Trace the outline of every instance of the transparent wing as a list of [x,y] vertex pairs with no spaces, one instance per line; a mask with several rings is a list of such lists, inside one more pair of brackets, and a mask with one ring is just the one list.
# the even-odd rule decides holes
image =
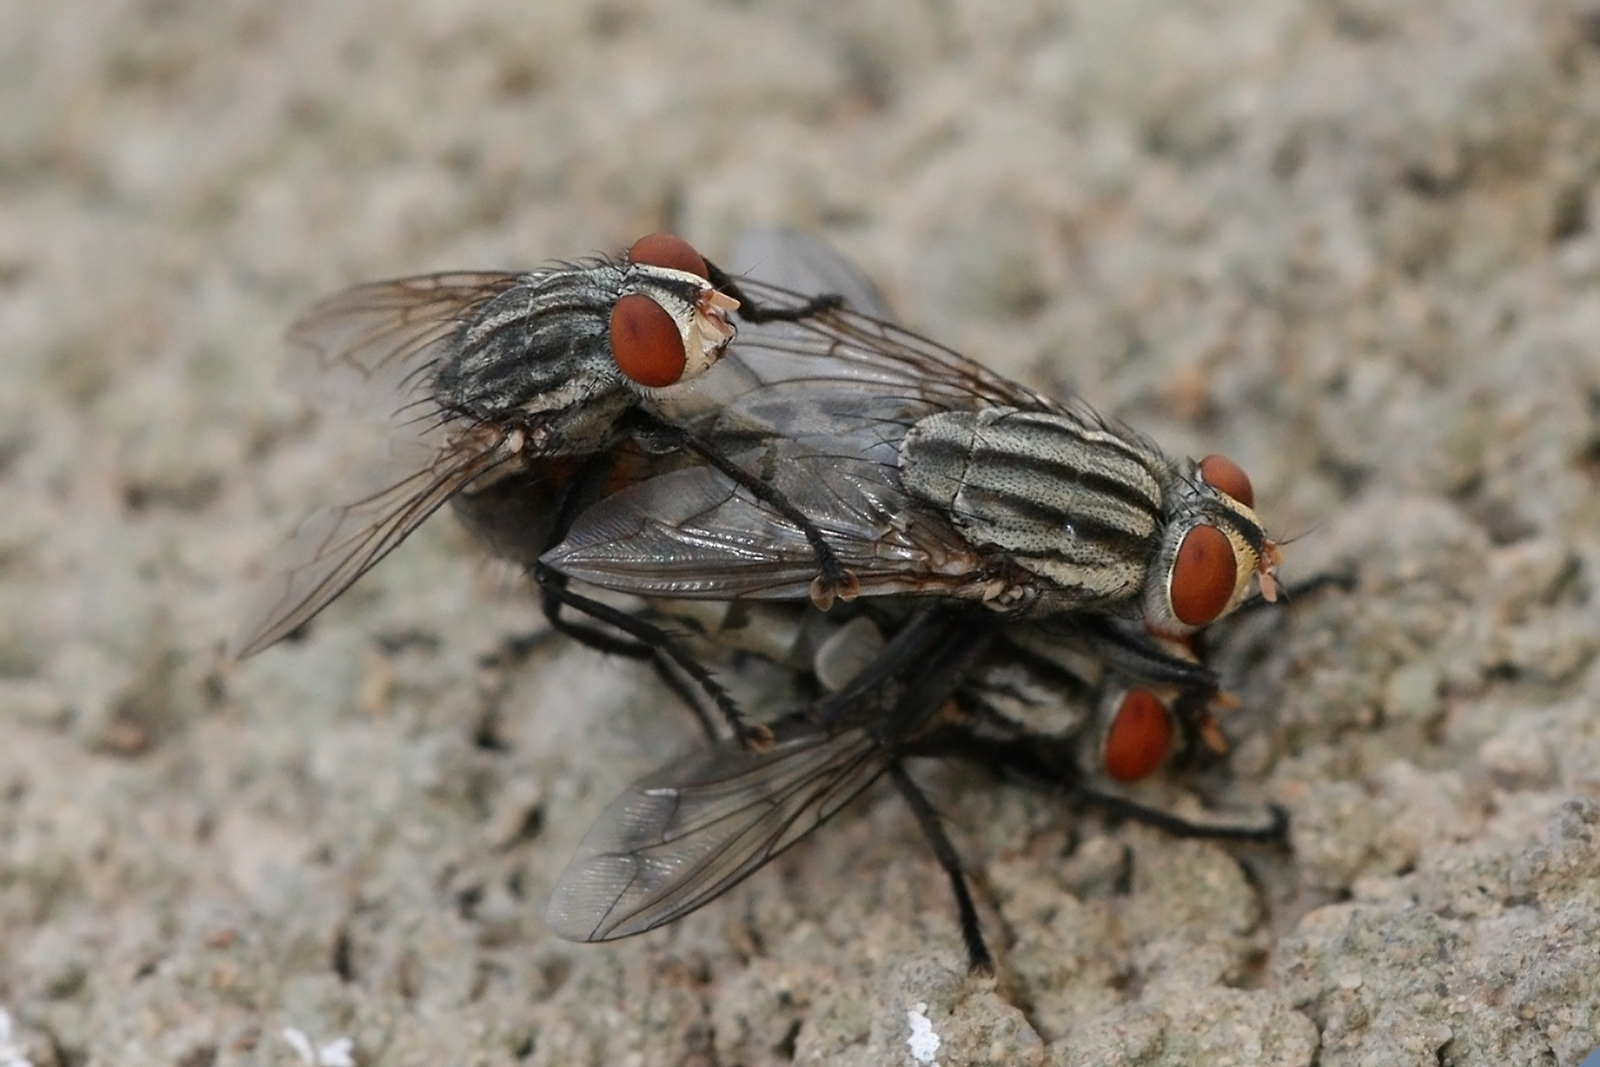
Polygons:
[[367,473],[352,502],[315,512],[268,564],[270,577],[254,596],[234,648],[241,658],[265,649],[314,616],[409,535],[425,519],[468,484],[508,458],[505,434],[487,430],[452,433],[451,419],[437,409],[432,393],[432,369],[449,351],[461,323],[477,306],[519,282],[519,276],[500,272],[464,272],[413,277],[353,287],[318,304],[290,328],[282,379],[290,389],[323,410],[387,423],[387,454]]
[[[816,555],[802,531],[712,468],[698,467],[659,476],[604,499],[584,512],[562,542],[542,557],[546,563],[572,577],[602,587],[643,595],[720,599],[745,597],[783,599],[805,598],[817,571]],[[886,469],[856,455],[829,451],[804,451],[785,441],[781,468],[766,476],[806,515],[812,518],[842,565],[858,578],[863,594],[917,592],[981,599],[990,582],[983,554],[963,539],[946,519],[912,505],[885,475]]]
[[509,433],[487,429],[442,449],[416,441],[392,440],[389,462],[376,471],[370,483],[378,487],[351,503],[317,511],[269,563],[269,578],[256,595],[234,647],[237,658],[245,658],[270,646],[313,617],[405,539],[424,520],[469,484],[515,456]]
[[354,286],[319,303],[289,329],[290,350],[282,370],[282,384],[314,406],[333,413],[385,421],[418,418],[425,423],[431,412],[431,370],[452,342],[463,319],[489,299],[518,283],[522,276],[503,272],[452,272]]
[[878,319],[892,322],[895,317],[875,284],[863,273],[826,243],[814,237],[787,228],[751,228],[738,235],[727,267],[737,275],[760,280],[768,285],[803,294],[835,294],[841,296],[853,311]]
[[871,784],[890,764],[890,755],[862,728],[831,735],[808,726],[783,737],[766,754],[749,753],[733,742],[712,746],[640,780],[605,809],[558,880],[545,919],[553,932],[570,941],[604,941],[641,933],[686,915],[722,894],[808,834]]
[[[894,324],[847,306],[794,321],[740,323],[737,336],[719,365],[711,372],[659,398],[663,412],[683,422],[703,421],[726,427],[771,420],[771,428],[784,433],[798,424],[821,431],[829,417],[852,423],[850,400],[896,401],[909,413],[997,404],[1032,410],[1065,411],[1071,408],[1009,380],[954,351]],[[742,277],[740,287],[764,306],[784,308],[802,307],[813,295]],[[814,403],[796,403],[795,396],[825,398],[831,403],[821,409]]]
[[930,610],[915,613],[835,694],[813,708],[807,718],[791,717],[773,724],[774,746],[764,753],[749,752],[733,741],[713,745],[674,763],[635,784],[604,811],[559,879],[546,916],[553,931],[572,940],[606,940],[642,932],[685,915],[726,891],[823,823],[886,771],[900,755],[903,742],[923,736],[990,641],[991,627],[975,626],[962,613]]

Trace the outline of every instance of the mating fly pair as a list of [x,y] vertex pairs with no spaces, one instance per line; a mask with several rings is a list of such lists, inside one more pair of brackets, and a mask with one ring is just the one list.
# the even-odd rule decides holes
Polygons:
[[[1109,666],[1124,694],[1106,718],[1104,771],[1127,780],[1152,772],[1173,746],[1173,733],[1202,733],[1217,680],[1190,651],[1191,634],[1237,607],[1256,583],[1271,598],[1278,552],[1255,518],[1248,479],[1226,459],[1175,467],[1146,440],[1086,409],[1041,397],[889,322],[869,285],[824,248],[770,233],[742,257],[789,288],[729,278],[676,239],[646,238],[623,259],[523,275],[445,275],[358,288],[323,304],[295,328],[298,379],[331,388],[396,425],[394,464],[372,493],[309,524],[242,643],[246,654],[268,646],[314,615],[447,499],[495,551],[534,569],[553,625],[603,649],[651,657],[718,703],[736,735],[637,784],[604,814],[557,886],[550,925],[566,937],[596,941],[647,930],[693,910],[757,869],[884,775],[910,802],[952,880],[973,965],[989,962],[956,854],[900,761],[915,755],[985,752],[989,762],[1074,785],[1074,760],[1054,740],[1014,727],[985,696],[984,657],[993,654],[1049,676],[1028,644],[1073,649]],[[839,688],[767,725],[750,728],[704,667],[656,624],[571,591],[569,579],[641,596],[828,604],[853,597],[885,642],[861,646]],[[1174,830],[1252,837],[1282,828],[1201,828],[1145,812]],[[569,605],[623,632],[623,638],[560,617]]]
[[[1235,610],[1255,586],[1271,600],[1279,552],[1255,518],[1250,479],[1222,456],[1175,466],[1147,439],[1086,409],[1042,397],[892,323],[869,283],[826,249],[785,234],[761,234],[735,258],[783,287],[744,278],[742,288],[770,307],[801,307],[818,291],[843,295],[841,307],[746,328],[716,371],[665,401],[665,414],[786,499],[820,531],[859,595],[852,610],[877,615],[891,641],[844,689],[783,720],[773,752],[749,752],[727,743],[642,781],[607,810],[562,878],[548,916],[554,930],[581,941],[626,936],[691,911],[770,859],[881,775],[891,778],[917,814],[952,882],[973,966],[989,962],[958,860],[900,761],[915,755],[967,755],[1074,791],[1180,834],[1258,839],[1282,834],[1277,815],[1242,826],[1196,825],[1096,791],[1093,780],[1127,782],[1150,776],[1177,749],[1222,742],[1209,710],[1218,682],[1192,651],[1197,630]],[[585,511],[543,562],[572,578],[636,596],[804,604],[817,567],[808,534],[716,467],[687,465],[617,490]],[[996,661],[1052,683],[1063,701],[1090,705],[1081,727],[1050,736],[1005,715]]]

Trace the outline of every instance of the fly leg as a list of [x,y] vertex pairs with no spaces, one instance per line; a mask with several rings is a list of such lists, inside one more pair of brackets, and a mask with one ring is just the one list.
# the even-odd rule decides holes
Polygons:
[[[1221,690],[1216,674],[1203,663],[1210,629],[1198,631],[1179,641],[1162,639],[1141,628],[1130,627],[1098,616],[1052,620],[1045,631],[1093,655],[1124,677],[1149,684],[1175,687],[1191,694],[1205,693],[1214,698]],[[1270,603],[1258,595],[1245,601],[1238,610],[1215,626],[1228,627],[1249,613],[1330,588],[1351,589],[1354,576],[1336,572],[1317,576],[1281,591],[1279,600]]]
[[1214,824],[1197,822],[1108,793],[1079,784],[1072,789],[1076,795],[1110,814],[1154,827],[1179,838],[1257,842],[1279,842],[1285,839],[1289,825],[1287,811],[1276,805],[1269,805],[1270,821],[1263,825]]
[[[637,660],[650,659],[658,675],[690,710],[709,740],[715,743],[723,740],[717,726],[717,717],[705,708],[705,694],[671,667],[669,662],[649,646],[615,638],[591,627],[585,627],[562,620],[532,634],[510,637],[503,641],[499,649],[480,658],[479,665],[486,668],[506,668],[521,662],[555,638],[567,635],[584,644],[598,648],[598,642],[606,642],[606,647],[599,650]],[[476,735],[481,747],[499,747],[497,726],[498,714],[494,712],[481,721]],[[582,630],[585,636],[577,636],[569,632],[574,629]],[[559,612],[558,601],[553,608]]]
[[[712,742],[721,739],[703,699],[708,697],[744,748],[762,748],[768,733],[764,727],[750,727],[730,695],[664,630],[630,614],[570,591],[568,577],[538,562],[539,556],[564,536],[579,513],[601,494],[619,457],[617,448],[587,458],[565,481],[556,497],[555,516],[530,553],[513,536],[501,540],[513,550],[501,553],[529,566],[540,591],[543,610],[551,630],[604,653],[652,663],[658,675],[687,704]],[[488,526],[484,519],[498,515],[497,509],[472,515],[480,529],[527,529],[530,522],[514,514],[511,521]],[[621,632],[622,636],[564,618],[561,610],[567,605]]]
[[[771,729],[759,724],[750,724],[730,694],[715,680],[710,671],[679,645],[666,631],[629,613],[570,590],[565,576],[539,563],[533,573],[541,591],[545,613],[553,629],[599,651],[640,660],[648,659],[656,664],[658,673],[692,708],[713,741],[717,739],[715,729],[696,699],[691,698],[692,689],[667,666],[680,672],[714,703],[740,745],[750,751],[764,751],[772,745]],[[620,638],[588,625],[573,622],[561,616],[562,607],[570,607],[627,635]]]
[[1155,827],[1176,837],[1259,842],[1282,842],[1288,830],[1287,812],[1275,805],[1268,805],[1269,817],[1264,823],[1206,823],[1193,821],[1087,785],[1070,752],[1054,740],[1025,732],[1005,741],[978,738],[962,730],[915,751],[917,755],[955,757],[982,763],[1026,784],[1041,788],[1062,790],[1113,815]]
[[[811,598],[819,610],[828,611],[836,597],[849,601],[859,593],[859,580],[842,566],[816,526],[774,487],[728,461],[706,445],[685,433],[685,446],[727,475],[802,531],[817,558],[819,573],[810,590]],[[845,307],[846,299],[838,293],[818,294],[795,306],[782,307],[760,303],[747,294],[730,275],[713,264],[707,263],[709,278],[717,288],[740,301],[739,317],[751,323],[796,322]]]
[[713,264],[707,263],[708,277],[715,287],[740,302],[737,313],[743,320],[754,323],[801,321],[819,314],[844,307],[846,302],[843,296],[838,294],[822,294],[811,297],[805,303],[792,307],[778,307],[757,302],[743,291],[733,277]]
[[803,533],[815,556],[819,574],[811,583],[810,598],[819,610],[828,611],[836,598],[848,601],[855,599],[860,589],[859,579],[843,566],[819,529],[775,487],[724,457],[716,449],[686,433],[684,437],[685,446],[747,490],[758,500],[772,508]]
[[898,760],[888,768],[889,776],[915,816],[936,858],[949,880],[956,899],[962,936],[969,958],[969,972],[980,975],[993,975],[994,962],[983,937],[977,912],[960,859],[942,825],[938,814]]
[[[836,719],[844,708],[877,703],[867,697],[885,688],[895,695],[872,716],[881,743],[898,747],[905,738],[920,731],[945,706],[973,662],[990,646],[994,630],[963,613],[928,609],[915,615],[872,662],[819,712],[822,720]],[[962,937],[972,973],[987,975],[994,973],[994,962],[986,944],[960,858],[945,832],[937,813],[897,758],[887,765],[888,774],[914,814],[950,884],[956,900]]]
[[1188,691],[1219,690],[1218,678],[1190,648],[1168,641],[1158,639],[1142,628],[1129,627],[1108,619],[1090,616],[1061,622],[1050,627],[1047,632],[1090,654],[1124,678],[1154,685],[1172,686]]
[[820,529],[777,488],[728,458],[715,446],[687,430],[652,416],[646,416],[651,422],[651,435],[661,446],[682,448],[695,454],[800,530],[813,551],[819,572],[810,589],[811,600],[819,610],[828,611],[836,598],[848,601],[855,599],[860,590],[859,578],[842,565]]
[[[657,655],[652,657],[652,665],[661,679],[691,711],[710,742],[715,743],[723,740],[717,728],[717,718],[706,709],[703,703],[705,694],[703,687],[683,677],[674,668],[670,659]],[[742,738],[741,743],[747,748],[755,742],[744,743]]]

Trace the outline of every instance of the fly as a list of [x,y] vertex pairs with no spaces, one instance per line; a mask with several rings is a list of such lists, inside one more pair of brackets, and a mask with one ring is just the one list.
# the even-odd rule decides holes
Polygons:
[[[744,485],[749,477],[652,415],[673,387],[702,376],[723,356],[736,331],[734,313],[746,323],[808,315],[835,302],[831,297],[775,310],[744,300],[735,283],[680,238],[658,233],[637,241],[625,256],[519,274],[486,272],[436,274],[358,286],[322,302],[291,328],[288,382],[321,406],[384,420],[392,429],[387,463],[372,471],[365,490],[348,503],[316,514],[295,534],[234,647],[242,658],[267,648],[310,620],[448,500],[495,552],[531,567],[581,507],[618,478],[634,477],[676,448],[694,451]],[[819,539],[816,553],[822,587],[848,589],[848,581]],[[547,610],[556,621],[554,604],[576,602],[558,576],[545,583]],[[806,525],[778,494],[753,485],[752,491]]]
[[[1126,784],[1152,777],[1173,755],[1204,749],[1220,756],[1228,744],[1204,697],[1218,693],[1217,679],[1187,645],[1173,648],[1151,663],[1139,658],[1140,644],[1118,645],[1117,638],[1080,621],[1075,625],[1014,621],[998,626],[990,652],[959,684],[965,700],[984,708],[984,720],[1005,724],[1008,732],[1047,741],[1078,737],[1083,743],[1078,776],[1097,776]],[[691,642],[698,657],[744,665],[753,657],[790,673],[790,687],[819,698],[836,694],[871,667],[885,647],[884,633],[904,623],[907,604],[883,600],[861,602],[850,613],[816,611],[798,602],[667,600],[647,600],[643,614],[654,624]]]
[[[1280,840],[1286,827],[1281,811],[1252,824],[1198,823],[1138,804],[1115,791],[1090,784],[1097,777],[1124,784],[1153,774],[1176,746],[1173,718],[1160,698],[1147,689],[1089,680],[1012,640],[1020,624],[967,615],[947,605],[921,608],[901,622],[887,643],[866,637],[860,614],[815,645],[819,652],[851,632],[869,646],[863,664],[843,686],[770,725],[774,743],[759,753],[732,741],[713,742],[635,783],[604,810],[557,881],[546,915],[551,931],[570,940],[594,942],[629,937],[677,920],[719,896],[798,842],[881,778],[888,777],[911,808],[952,886],[971,969],[987,973],[993,967],[960,859],[932,806],[902,764],[916,756],[970,759],[1053,788],[1063,788],[1110,811],[1183,836],[1249,841]],[[1044,731],[1018,717],[1016,706],[1048,702],[1069,717]],[[796,624],[777,627],[785,635],[804,634],[820,616],[810,613]]]

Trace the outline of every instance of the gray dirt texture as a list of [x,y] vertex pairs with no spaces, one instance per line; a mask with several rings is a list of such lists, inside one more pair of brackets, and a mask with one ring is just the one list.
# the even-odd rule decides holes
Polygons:
[[[0,1064],[89,1065],[1081,1065],[1576,1065],[1600,1043],[1600,9],[1594,0],[948,0],[815,4],[792,0],[66,0],[9,0],[0,7],[0,1002]],[[638,234],[669,228],[716,257],[747,227],[775,223],[823,236],[863,267],[906,323],[1038,389],[1081,397],[1183,455],[1228,454],[1252,473],[1262,518],[1285,543],[1287,582],[1341,573],[1352,581],[1215,627],[1215,661],[1242,707],[1222,720],[1232,751],[1218,772],[1149,785],[1151,801],[1191,813],[1282,805],[1293,822],[1285,848],[1181,840],[967,766],[915,765],[973,876],[998,974],[968,977],[948,886],[903,803],[882,786],[756,876],[680,923],[615,945],[575,945],[549,936],[541,916],[555,877],[608,799],[696,739],[694,724],[647,668],[559,642],[493,667],[495,653],[543,624],[524,578],[485,559],[448,514],[434,519],[295,640],[241,663],[225,653],[253,580],[295,523],[357,479],[376,444],[363,426],[312,414],[279,377],[284,327],[315,299],[354,282],[448,268],[516,268],[623,248]]]

